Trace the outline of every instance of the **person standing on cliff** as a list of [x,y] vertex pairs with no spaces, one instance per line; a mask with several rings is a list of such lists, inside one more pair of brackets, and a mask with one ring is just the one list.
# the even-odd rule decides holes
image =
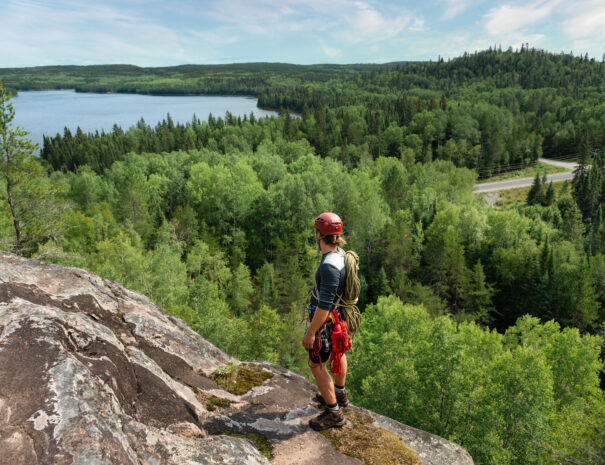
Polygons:
[[333,213],[326,212],[318,216],[315,221],[315,237],[318,247],[318,254],[321,250],[322,258],[315,275],[315,283],[309,308],[309,318],[310,324],[301,342],[309,352],[309,364],[320,392],[314,400],[326,409],[309,423],[310,427],[317,431],[335,427],[342,427],[346,422],[341,410],[349,405],[345,385],[347,370],[347,356],[339,353],[340,374],[335,374],[333,382],[326,366],[333,349],[331,338],[331,326],[326,323],[330,316],[331,310],[335,309],[340,313],[339,302],[345,291],[347,270],[345,264],[345,253],[341,248],[346,242],[342,237],[343,223],[339,216]]

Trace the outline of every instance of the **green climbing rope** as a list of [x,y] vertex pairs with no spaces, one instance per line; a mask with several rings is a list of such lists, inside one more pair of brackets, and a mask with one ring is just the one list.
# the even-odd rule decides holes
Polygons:
[[359,267],[359,256],[353,251],[347,251],[345,254],[345,266],[347,273],[344,295],[339,297],[339,305],[341,309],[348,328],[349,335],[352,337],[358,330],[361,322],[361,313],[356,304],[359,296],[361,287],[358,275]]

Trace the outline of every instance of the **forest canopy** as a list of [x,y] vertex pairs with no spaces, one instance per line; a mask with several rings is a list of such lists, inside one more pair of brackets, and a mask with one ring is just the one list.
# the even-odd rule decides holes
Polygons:
[[[143,69],[134,67],[53,67],[0,71],[0,79],[15,89],[68,87],[83,91],[252,94],[264,105],[282,109],[278,118],[212,116],[176,124],[170,117],[152,127],[143,120],[134,126],[89,135],[79,130],[46,137],[38,159],[31,148],[18,156],[10,137],[2,137],[1,177],[0,236],[3,248],[41,259],[82,267],[141,292],[227,352],[239,358],[267,360],[306,373],[305,353],[301,346],[303,311],[316,265],[312,223],[321,211],[336,211],[343,219],[347,247],[359,253],[364,319],[351,356],[353,402],[463,444],[479,464],[597,463],[604,458],[605,408],[600,380],[605,319],[605,154],[605,65],[590,59],[525,49],[518,51],[487,50],[445,62],[303,67],[293,65],[261,64]],[[547,196],[547,186],[535,189],[527,204],[493,209],[471,191],[477,179],[514,166],[532,164],[541,156],[571,155],[581,162],[573,182]],[[14,219],[20,220],[19,251]],[[3,134],[11,130],[9,118],[4,118]],[[15,184],[14,171],[25,173]]]

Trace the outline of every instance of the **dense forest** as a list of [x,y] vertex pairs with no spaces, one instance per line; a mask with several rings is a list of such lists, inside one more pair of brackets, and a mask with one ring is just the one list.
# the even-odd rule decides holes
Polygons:
[[[10,100],[2,99],[0,127],[1,167],[0,239],[3,248],[37,258],[86,268],[145,294],[227,352],[242,359],[265,359],[307,374],[302,338],[305,305],[316,264],[312,225],[317,212],[336,211],[344,219],[347,246],[360,254],[363,322],[352,352],[349,388],[353,402],[462,444],[479,464],[595,464],[604,462],[605,404],[601,383],[605,326],[605,67],[587,58],[525,49],[518,52],[490,50],[444,62],[346,66],[242,65],[153,69],[91,67],[45,68],[26,86],[28,70],[0,70],[0,79],[14,89],[68,87],[84,90],[171,93],[243,93],[257,95],[261,104],[281,108],[281,116],[268,118],[217,116],[184,124],[167,119],[152,127],[142,121],[130,128],[115,127],[110,133],[83,134],[81,130],[46,137],[38,159],[23,133],[12,127]],[[576,155],[581,162],[574,179],[556,193],[538,177],[525,205],[491,208],[471,192],[478,175],[492,174],[511,165],[528,165],[543,155]]]

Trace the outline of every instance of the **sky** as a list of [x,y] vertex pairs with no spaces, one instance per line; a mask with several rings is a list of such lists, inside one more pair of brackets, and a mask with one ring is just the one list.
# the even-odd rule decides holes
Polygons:
[[552,52],[574,52],[601,60],[605,51],[605,0],[504,0],[500,1],[474,0],[375,1],[371,0],[93,0],[0,0],[0,67],[15,67],[49,65],[132,64],[140,66],[169,66],[183,64],[211,64],[253,62],[282,62],[304,64],[327,63],[383,63],[395,61],[435,60],[440,56],[446,59],[494,46],[518,48],[524,43]]

